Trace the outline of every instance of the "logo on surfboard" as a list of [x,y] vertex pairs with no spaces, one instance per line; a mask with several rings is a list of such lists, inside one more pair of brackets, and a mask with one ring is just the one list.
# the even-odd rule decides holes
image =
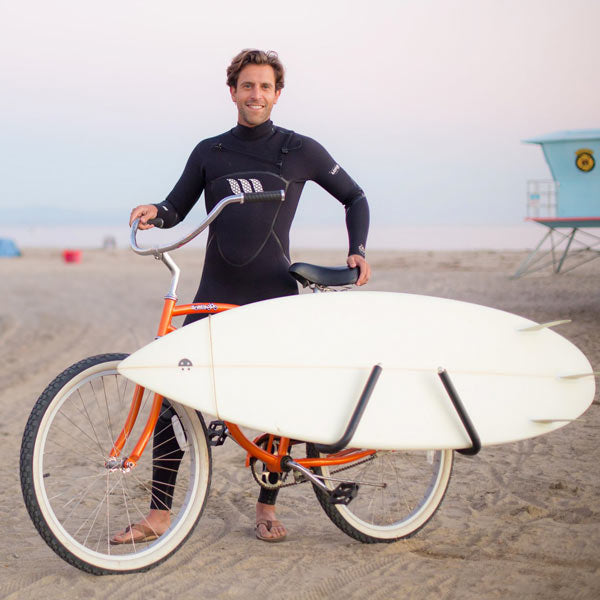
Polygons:
[[193,365],[191,361],[186,358],[184,358],[179,361],[178,365],[182,371],[190,371],[190,369]]

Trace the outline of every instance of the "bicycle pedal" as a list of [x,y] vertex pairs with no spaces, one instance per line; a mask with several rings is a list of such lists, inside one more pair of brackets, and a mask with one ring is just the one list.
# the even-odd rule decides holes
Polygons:
[[228,431],[227,427],[223,421],[219,420],[214,420],[216,421],[211,421],[208,427],[208,434],[209,444],[214,447],[223,445],[228,437]]
[[341,482],[335,489],[330,492],[329,501],[332,504],[340,504],[347,505],[357,496],[359,488],[358,484],[350,482]]

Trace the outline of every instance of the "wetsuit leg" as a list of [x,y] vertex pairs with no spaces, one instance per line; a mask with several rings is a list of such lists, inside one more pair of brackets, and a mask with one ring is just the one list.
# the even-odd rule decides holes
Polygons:
[[[171,418],[175,414],[168,400],[164,399],[159,419],[155,428],[153,439],[153,466],[152,489],[151,509],[170,510],[172,503],[172,496],[181,460],[184,454],[181,450],[175,436],[171,423]],[[208,315],[204,314],[188,315],[184,322],[184,326]]]
[[165,398],[162,405],[161,412],[153,435],[153,464],[151,509],[170,510],[172,505],[173,493],[180,463],[184,453],[180,448],[173,429],[171,419],[175,414],[169,402]]
[[[151,509],[170,510],[172,505],[172,495],[176,480],[180,463],[184,453],[179,447],[171,422],[171,418],[175,413],[167,399],[164,399],[161,411],[155,430],[153,442],[153,483],[152,490]],[[279,490],[260,488],[258,502],[275,506]]]
[[279,489],[268,489],[261,487],[258,499],[258,502],[265,504],[271,505],[275,505]]

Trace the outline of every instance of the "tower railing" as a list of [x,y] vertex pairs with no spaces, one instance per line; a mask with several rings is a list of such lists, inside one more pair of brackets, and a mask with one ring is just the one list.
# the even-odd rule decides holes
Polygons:
[[548,179],[542,180],[527,180],[527,218],[555,218],[557,215],[557,200],[559,184],[554,180]]

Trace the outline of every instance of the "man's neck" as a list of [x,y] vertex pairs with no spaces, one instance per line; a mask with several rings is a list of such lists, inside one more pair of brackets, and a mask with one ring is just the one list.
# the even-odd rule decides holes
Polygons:
[[273,129],[273,124],[271,120],[267,120],[259,125],[251,127],[238,123],[231,131],[233,135],[241,139],[252,140],[261,138],[271,133]]

